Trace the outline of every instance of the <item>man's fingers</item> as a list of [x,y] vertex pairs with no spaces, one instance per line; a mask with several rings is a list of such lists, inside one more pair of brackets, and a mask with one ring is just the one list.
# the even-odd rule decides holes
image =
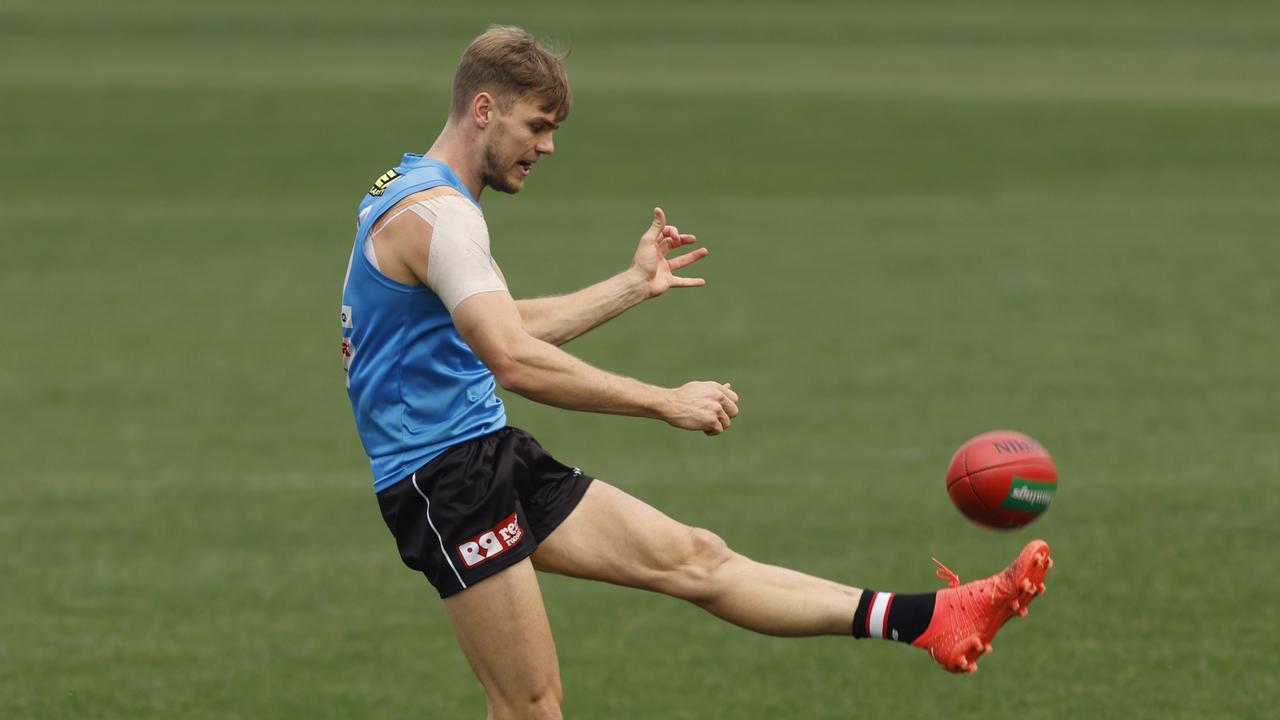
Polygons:
[[668,260],[669,267],[673,270],[678,270],[687,266],[707,256],[709,252],[706,248],[700,248],[693,251]]
[[721,406],[723,410],[729,418],[737,417],[739,410],[737,403],[731,400],[727,396],[721,400]]
[[663,230],[657,239],[660,253],[665,256],[673,249],[679,246],[680,244],[677,238],[671,235]]
[[731,384],[727,383],[723,386],[726,393],[731,400],[736,404],[738,401],[739,397],[737,393],[731,389]]
[[700,287],[706,284],[705,278],[686,278],[677,276],[673,276],[670,283],[670,287],[677,288]]
[[662,230],[662,234],[665,242],[669,243],[673,247],[677,247],[696,242],[697,238],[696,234],[690,234],[680,233],[675,226],[665,226]]
[[666,217],[662,207],[654,207],[654,216],[653,227],[661,229],[666,225]]
[[730,424],[730,418],[722,410],[718,410],[715,415],[715,417],[711,422],[709,430],[717,434],[728,428]]

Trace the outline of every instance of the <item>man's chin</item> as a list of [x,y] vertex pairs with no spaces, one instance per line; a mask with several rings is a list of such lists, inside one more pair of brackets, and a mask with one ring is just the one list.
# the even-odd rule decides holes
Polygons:
[[489,187],[499,192],[507,194],[517,194],[523,188],[523,180],[512,181],[508,178],[502,177],[489,177],[485,179],[485,184]]

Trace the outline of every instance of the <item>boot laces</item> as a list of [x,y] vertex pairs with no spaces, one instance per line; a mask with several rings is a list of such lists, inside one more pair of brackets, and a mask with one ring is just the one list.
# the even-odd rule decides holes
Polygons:
[[960,584],[960,580],[958,576],[935,557],[932,557],[933,562],[938,566],[935,572],[936,576],[941,580],[947,583],[949,588],[957,588]]
[[1004,570],[1000,575],[989,578],[984,582],[973,582],[962,587],[959,576],[951,570],[935,557],[931,558],[937,566],[935,573],[938,578],[946,583],[949,589],[960,589],[965,592],[958,594],[963,608],[965,595],[973,596],[983,594],[987,595],[986,599],[992,604],[998,603],[998,590],[999,580],[1011,575],[1013,571],[1012,565]]

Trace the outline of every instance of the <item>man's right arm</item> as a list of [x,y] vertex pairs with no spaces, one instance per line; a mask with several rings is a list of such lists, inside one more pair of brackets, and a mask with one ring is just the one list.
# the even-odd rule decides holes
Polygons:
[[[657,387],[601,370],[528,333],[518,306],[495,275],[492,284],[484,278],[494,273],[490,258],[473,243],[476,229],[467,223],[467,215],[451,214],[456,208],[436,217],[436,228],[411,213],[387,222],[375,240],[382,272],[399,282],[411,283],[415,280],[435,291],[451,310],[452,319],[461,336],[506,389],[542,403],[575,410],[661,419],[676,427],[716,434],[726,429],[737,412],[737,395],[729,386],[714,382],[692,382],[675,389]],[[433,282],[431,263],[438,260],[442,266],[433,270],[437,280],[465,281],[452,283]]]
[[453,321],[464,340],[493,373],[503,388],[538,402],[568,409],[660,419],[678,428],[702,431],[712,436],[724,431],[738,411],[736,393],[726,384],[708,381],[688,383],[678,388],[662,388],[601,370],[527,333],[515,302],[507,292],[484,292],[466,298],[453,310]]

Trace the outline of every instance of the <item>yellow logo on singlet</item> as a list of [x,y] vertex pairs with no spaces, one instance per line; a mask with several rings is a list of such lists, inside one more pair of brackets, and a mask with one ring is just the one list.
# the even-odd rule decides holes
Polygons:
[[376,196],[380,196],[384,193],[387,186],[392,182],[402,176],[393,169],[388,171],[378,178],[368,192],[369,195]]

